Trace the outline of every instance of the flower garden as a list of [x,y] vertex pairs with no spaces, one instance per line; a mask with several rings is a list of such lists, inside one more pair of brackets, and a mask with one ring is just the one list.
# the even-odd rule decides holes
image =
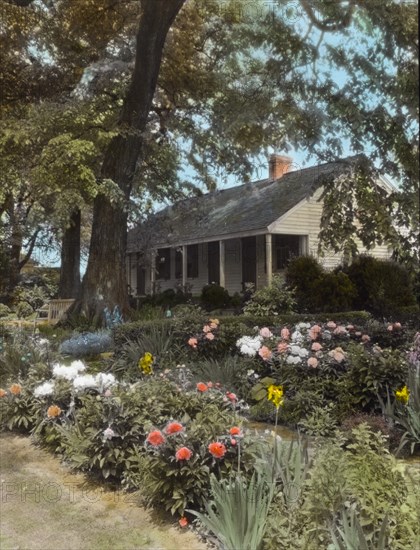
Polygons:
[[[144,503],[172,516],[181,528],[192,529],[219,548],[310,549],[372,548],[409,549],[419,540],[420,480],[418,461],[420,446],[420,336],[410,324],[377,322],[364,312],[342,314],[338,317],[298,315],[263,317],[246,316],[211,318],[197,306],[182,306],[175,318],[114,325],[112,332],[78,333],[47,329],[36,335],[3,328],[1,364],[0,417],[2,429],[31,435],[33,441],[59,456],[65,463],[114,489],[139,492]],[[295,437],[289,442],[276,435],[279,424],[294,430]]]

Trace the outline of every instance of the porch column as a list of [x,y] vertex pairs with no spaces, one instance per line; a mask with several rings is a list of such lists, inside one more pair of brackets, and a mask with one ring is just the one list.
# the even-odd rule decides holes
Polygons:
[[156,251],[152,249],[151,256],[151,294],[153,295],[155,294],[156,286]]
[[219,283],[221,287],[225,288],[225,245],[224,241],[220,240],[219,243],[219,277],[220,283]]
[[187,246],[183,244],[182,249],[182,283],[183,291],[185,292],[187,281]]
[[266,234],[265,236],[266,254],[266,266],[267,282],[267,286],[271,286],[272,282],[272,235],[270,234]]

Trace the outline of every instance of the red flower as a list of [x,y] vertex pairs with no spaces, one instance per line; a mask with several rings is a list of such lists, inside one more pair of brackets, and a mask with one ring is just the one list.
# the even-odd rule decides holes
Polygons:
[[186,447],[182,447],[177,451],[175,456],[177,461],[182,460],[188,460],[190,459],[192,455],[192,451]]
[[226,392],[228,393],[226,394],[229,399],[233,402],[234,402],[238,399],[237,398],[236,394],[230,392]]
[[188,525],[188,521],[186,517],[183,517],[179,519],[179,523],[180,527],[184,528]]
[[197,390],[201,392],[205,392],[209,389],[207,385],[205,383],[201,382],[198,382],[196,388],[197,386]]
[[232,427],[229,431],[230,435],[235,436],[236,436],[240,435],[240,431],[241,432],[239,427],[235,426],[236,427]]
[[216,458],[221,458],[225,455],[226,451],[226,449],[225,445],[219,442],[214,442],[210,444],[209,443],[208,449],[211,454]]
[[149,433],[148,438],[147,436],[146,442],[152,445],[153,446],[158,446],[162,445],[165,441],[165,439],[162,433],[158,430]]
[[166,434],[172,434],[177,433],[183,430],[183,425],[177,422],[172,422],[168,424],[165,429]]

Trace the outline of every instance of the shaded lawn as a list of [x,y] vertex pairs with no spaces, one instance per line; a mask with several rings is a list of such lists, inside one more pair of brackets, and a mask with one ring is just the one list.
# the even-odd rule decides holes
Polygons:
[[0,433],[0,546],[1,550],[145,550],[203,550],[207,547],[190,532],[181,532],[178,528],[156,519],[138,503],[138,499],[134,494],[127,495],[121,492],[112,492],[88,482],[82,475],[70,473],[57,459],[46,452],[31,445],[29,438]]

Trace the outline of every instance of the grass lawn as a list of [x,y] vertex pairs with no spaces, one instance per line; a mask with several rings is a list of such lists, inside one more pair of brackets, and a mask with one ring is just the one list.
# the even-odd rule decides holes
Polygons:
[[69,471],[48,453],[31,445],[29,438],[0,433],[1,526],[0,545],[1,550],[50,550],[135,550],[205,550],[205,545],[197,540],[191,532],[182,532],[176,527],[167,524],[140,506],[136,496],[110,491],[86,481],[84,476]]

